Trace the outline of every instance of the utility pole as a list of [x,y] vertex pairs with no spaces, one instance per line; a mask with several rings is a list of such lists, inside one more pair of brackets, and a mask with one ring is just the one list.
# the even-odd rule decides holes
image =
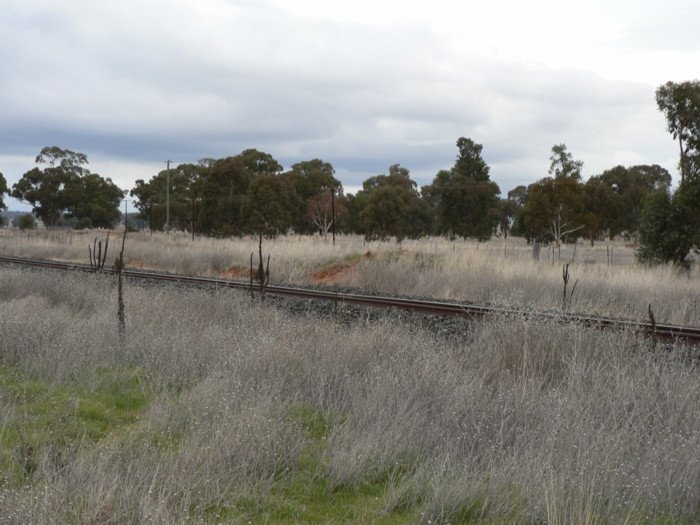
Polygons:
[[167,168],[166,169],[166,222],[165,227],[168,234],[170,233],[170,199],[169,195],[170,179],[170,165],[171,161],[167,159],[166,164]]
[[335,226],[335,222],[336,218],[335,213],[335,188],[331,187],[330,192],[331,190],[332,202],[332,243],[334,247],[335,245],[335,235],[336,231]]

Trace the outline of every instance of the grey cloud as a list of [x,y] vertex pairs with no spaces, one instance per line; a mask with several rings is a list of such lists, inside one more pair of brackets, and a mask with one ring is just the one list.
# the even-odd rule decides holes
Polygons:
[[456,156],[455,139],[465,135],[484,145],[484,155],[503,191],[546,175],[550,147],[562,141],[594,171],[618,151],[627,150],[662,160],[670,157],[663,124],[654,107],[652,86],[607,81],[590,72],[560,70],[472,56],[451,48],[428,30],[410,25],[399,31],[337,23],[294,19],[262,2],[223,2],[187,4],[177,10],[164,1],[130,6],[122,3],[75,2],[69,8],[48,2],[37,8],[14,2],[0,24],[0,150],[0,154],[36,154],[43,145],[56,144],[86,152],[88,156],[148,162],[171,158],[179,162],[235,154],[250,146],[268,151],[286,165],[316,156],[333,163],[346,185],[359,185],[367,174],[385,173],[390,164],[401,163],[424,185],[441,168],[449,168]]

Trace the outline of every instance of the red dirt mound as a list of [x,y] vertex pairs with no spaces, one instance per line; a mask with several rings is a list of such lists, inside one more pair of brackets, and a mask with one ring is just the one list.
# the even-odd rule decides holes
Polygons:
[[353,271],[359,262],[358,260],[352,263],[343,263],[326,268],[312,274],[310,280],[315,283],[319,283],[330,284],[338,281],[349,272]]
[[326,284],[332,284],[339,281],[345,276],[355,270],[362,258],[369,259],[373,258],[373,254],[369,251],[362,256],[354,256],[347,259],[336,264],[322,269],[312,274],[310,278],[311,282]]

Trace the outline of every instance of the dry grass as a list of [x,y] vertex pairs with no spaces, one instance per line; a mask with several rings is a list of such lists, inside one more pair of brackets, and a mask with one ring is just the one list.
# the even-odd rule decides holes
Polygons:
[[[0,444],[16,443],[16,428],[25,428],[24,445],[32,445],[32,469],[26,468],[26,446],[9,447],[1,454],[0,501],[3,522],[266,522],[322,521],[588,523],[631,522],[697,522],[700,518],[700,377],[679,352],[657,353],[631,336],[505,318],[480,326],[462,342],[446,342],[425,332],[384,324],[343,328],[313,319],[294,318],[226,292],[126,287],[127,341],[121,346],[117,330],[113,278],[105,276],[60,276],[0,268],[0,367],[24,378],[0,397]],[[145,401],[132,422],[113,423],[98,436],[40,434],[37,417],[39,385],[53,393],[54,406],[69,391],[64,411],[53,408],[45,428],[56,429],[76,397],[79,404],[105,390],[105,377],[121,378]],[[107,409],[93,417],[114,417]]]
[[[517,241],[493,241],[480,245],[474,243],[453,245],[452,250],[446,241],[435,242],[430,250],[420,243],[407,244],[403,251],[391,257],[363,261],[362,266],[345,280],[349,285],[392,293],[473,301],[527,308],[560,310],[562,303],[562,261],[545,255],[538,261],[533,260],[528,245]],[[700,326],[700,268],[696,267],[691,273],[680,272],[671,266],[649,267],[634,262],[633,248],[614,242],[615,264],[606,265],[606,245],[591,247],[577,246],[576,255],[570,247],[562,256],[568,263],[571,259],[569,293],[577,282],[569,310],[576,312],[646,320],[648,303],[652,305],[657,321],[665,323]]]
[[[400,247],[393,243],[365,242],[358,236],[339,236],[335,247],[327,240],[311,237],[289,236],[265,242],[264,250],[271,254],[272,283],[306,283],[318,281],[313,275],[329,273],[336,284],[361,288],[378,292],[461,300],[527,308],[560,310],[562,305],[561,262],[572,260],[570,289],[578,281],[569,309],[576,312],[646,320],[648,303],[652,305],[657,322],[700,326],[700,267],[696,266],[691,272],[681,272],[669,266],[649,267],[637,264],[634,259],[634,246],[621,242],[597,243],[595,247],[584,244],[563,247],[561,257],[544,247],[539,261],[533,261],[531,248],[522,239],[494,240],[487,243],[456,241],[434,238],[403,242]],[[184,233],[165,234],[141,232],[130,236],[127,249],[127,266],[161,269],[185,274],[210,276],[239,275],[246,281],[250,254],[258,251],[255,238],[227,239],[197,238],[194,242]],[[52,231],[23,232],[6,229],[0,231],[2,254],[87,262],[87,247],[98,233],[90,232]],[[614,254],[614,265],[607,264],[609,251]]]

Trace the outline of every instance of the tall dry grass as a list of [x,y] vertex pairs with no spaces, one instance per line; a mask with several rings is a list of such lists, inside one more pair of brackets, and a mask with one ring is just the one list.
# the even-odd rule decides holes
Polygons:
[[[127,338],[122,345],[117,332],[113,279],[106,276],[60,276],[0,268],[0,364],[22,370],[26,376],[49,385],[95,385],[102,370],[137,376],[151,400],[137,422],[96,442],[79,441],[41,450],[36,472],[27,480],[0,480],[2,520],[9,523],[235,521],[240,518],[235,503],[243,498],[254,516],[264,516],[266,506],[302,467],[309,446],[317,446],[320,458],[313,477],[350,492],[368,485],[384,487],[377,519],[402,509],[419,522],[476,521],[578,523],[700,521],[700,374],[679,352],[656,352],[629,334],[604,333],[580,327],[538,323],[507,317],[479,326],[463,340],[449,342],[414,328],[379,323],[346,328],[318,320],[294,317],[230,293],[127,286]],[[292,415],[299,407],[323,416],[329,427],[319,446]],[[11,397],[0,396],[0,432],[7,432],[19,418]],[[230,509],[223,519],[216,509]]]
[[[264,251],[271,254],[271,282],[302,284],[313,282],[317,272],[341,267],[333,276],[332,283],[339,286],[352,286],[377,292],[460,300],[526,308],[562,310],[562,263],[571,261],[569,291],[576,287],[567,309],[573,312],[639,319],[647,319],[648,304],[652,306],[657,322],[700,326],[700,266],[687,273],[669,266],[651,267],[637,264],[634,259],[634,246],[619,241],[598,243],[592,248],[586,243],[563,246],[561,257],[553,249],[544,247],[539,260],[532,260],[532,248],[521,239],[495,239],[486,243],[456,241],[434,238],[403,242],[400,246],[393,243],[365,242],[360,236],[339,236],[335,247],[328,239],[303,236],[286,236],[264,242]],[[161,269],[190,275],[219,276],[233,267],[244,275],[252,252],[257,253],[257,238],[222,239],[198,238],[194,241],[181,231],[170,234],[140,232],[129,236],[127,247],[127,266]],[[87,262],[88,246],[97,234],[104,238],[105,232],[39,231],[27,232],[5,229],[0,231],[1,252],[8,255]],[[607,264],[612,253],[614,264]]]
[[568,293],[575,287],[571,301],[566,303],[568,311],[645,320],[650,303],[658,322],[700,326],[700,270],[697,266],[690,272],[682,272],[670,266],[651,267],[638,264],[634,261],[632,248],[616,243],[614,249],[620,260],[611,265],[607,265],[605,245],[592,249],[579,246],[575,254],[570,247],[566,253],[567,259],[543,255],[539,261],[533,260],[527,246],[522,243],[511,245],[502,241],[492,241],[484,245],[472,244],[454,245],[453,250],[441,243],[435,243],[431,252],[419,244],[409,245],[402,251],[389,257],[380,257],[363,261],[357,271],[347,275],[344,282],[352,286],[391,293],[436,297],[526,308],[562,310],[562,263],[571,261]]

